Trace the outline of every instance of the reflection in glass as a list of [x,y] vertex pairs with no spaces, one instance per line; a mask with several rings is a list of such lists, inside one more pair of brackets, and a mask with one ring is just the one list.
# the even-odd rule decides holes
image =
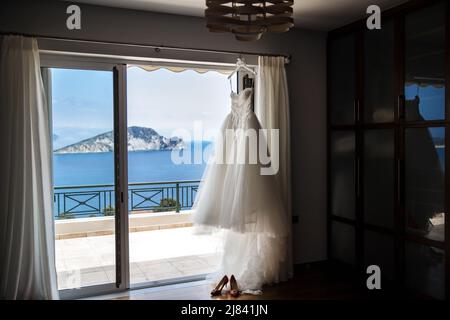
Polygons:
[[392,227],[394,218],[394,168],[395,164],[394,159],[394,130],[366,130],[364,134],[364,212],[365,222],[370,224],[387,227]]
[[353,265],[355,261],[355,234],[354,227],[350,225],[342,223],[336,222],[332,222],[331,239],[331,252],[332,258]]
[[395,96],[395,92],[394,43],[394,24],[392,20],[391,21],[383,22],[383,26],[381,30],[366,30],[364,34],[364,121],[369,123],[392,122],[394,119],[394,109],[396,101]]
[[429,238],[440,240],[444,240],[444,176],[445,150],[445,128],[411,128],[405,130],[405,191],[406,221],[408,231]]
[[407,286],[415,290],[420,293],[439,299],[443,299],[445,294],[444,267],[444,251],[436,248],[410,242],[407,242],[405,251],[406,281]]
[[365,247],[364,252],[364,257],[365,267],[372,265],[378,265],[382,271],[382,275],[389,279],[393,279],[394,275],[394,257],[395,253],[394,246],[394,240],[392,236],[373,232],[365,230],[365,239],[364,243]]
[[353,34],[352,34],[334,39],[330,41],[330,61],[329,65],[330,77],[330,88],[331,120],[333,125],[351,124],[354,123],[354,113],[355,71],[355,38]]
[[332,214],[343,217],[353,219],[355,215],[355,136],[353,132],[345,131],[333,132],[331,136],[331,206]]
[[405,47],[406,52],[405,63],[405,96],[406,100],[405,109],[405,117],[407,121],[436,120],[445,118],[445,2],[412,13],[406,16],[405,25],[406,40]]

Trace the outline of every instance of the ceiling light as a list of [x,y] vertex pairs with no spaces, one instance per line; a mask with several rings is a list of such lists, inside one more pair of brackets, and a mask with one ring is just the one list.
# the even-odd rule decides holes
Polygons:
[[205,15],[207,23],[207,28],[212,32],[232,32],[238,40],[247,41],[259,40],[263,33],[270,32],[279,33],[286,32],[294,26],[293,19],[293,0],[277,0],[269,1],[247,0],[236,1],[218,0],[206,0],[206,4]]

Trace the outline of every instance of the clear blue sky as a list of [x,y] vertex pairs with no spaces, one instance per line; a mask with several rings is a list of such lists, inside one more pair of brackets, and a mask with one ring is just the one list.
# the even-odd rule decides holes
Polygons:
[[[179,73],[175,73],[165,69],[149,72],[137,67],[130,67],[128,71],[128,126],[141,126],[153,128],[162,135],[171,136],[175,131],[180,129],[192,131],[195,121],[200,121],[205,131],[217,131],[229,110],[229,103],[230,85],[227,76],[214,71],[201,74],[190,70]],[[52,72],[52,106],[54,142],[54,149],[112,130],[113,126],[113,81],[112,72],[63,69],[54,68]]]
[[52,70],[52,105],[53,127],[53,134],[57,136],[54,140],[54,148],[58,148],[112,129],[113,125],[113,78],[111,72],[58,69],[56,68]]

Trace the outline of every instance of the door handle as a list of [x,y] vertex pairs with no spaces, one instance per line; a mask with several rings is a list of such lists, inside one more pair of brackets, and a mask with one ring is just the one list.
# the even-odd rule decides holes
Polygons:
[[402,198],[402,191],[401,193],[402,182],[401,180],[402,176],[401,172],[402,168],[402,161],[403,160],[399,159],[397,161],[397,195],[399,203],[402,203],[403,199]]
[[356,174],[355,178],[356,186],[356,195],[359,200],[360,194],[360,188],[361,190],[360,181],[360,157],[357,157],[356,160],[356,168],[355,172]]
[[360,121],[360,101],[357,97],[355,100],[354,98],[354,122],[357,123]]
[[404,95],[400,95],[398,96],[397,107],[397,112],[399,119],[403,120],[404,119],[405,111],[404,113],[405,101],[405,97]]

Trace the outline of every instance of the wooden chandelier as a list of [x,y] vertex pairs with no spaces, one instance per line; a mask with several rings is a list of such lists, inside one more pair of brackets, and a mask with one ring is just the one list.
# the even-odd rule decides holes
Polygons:
[[207,28],[212,32],[230,32],[235,34],[236,39],[243,41],[251,41],[260,39],[263,33],[270,32],[280,33],[287,31],[294,26],[293,19],[293,0],[274,0],[270,1],[248,0],[233,1],[225,0],[206,0],[206,4],[205,15],[207,23]]

